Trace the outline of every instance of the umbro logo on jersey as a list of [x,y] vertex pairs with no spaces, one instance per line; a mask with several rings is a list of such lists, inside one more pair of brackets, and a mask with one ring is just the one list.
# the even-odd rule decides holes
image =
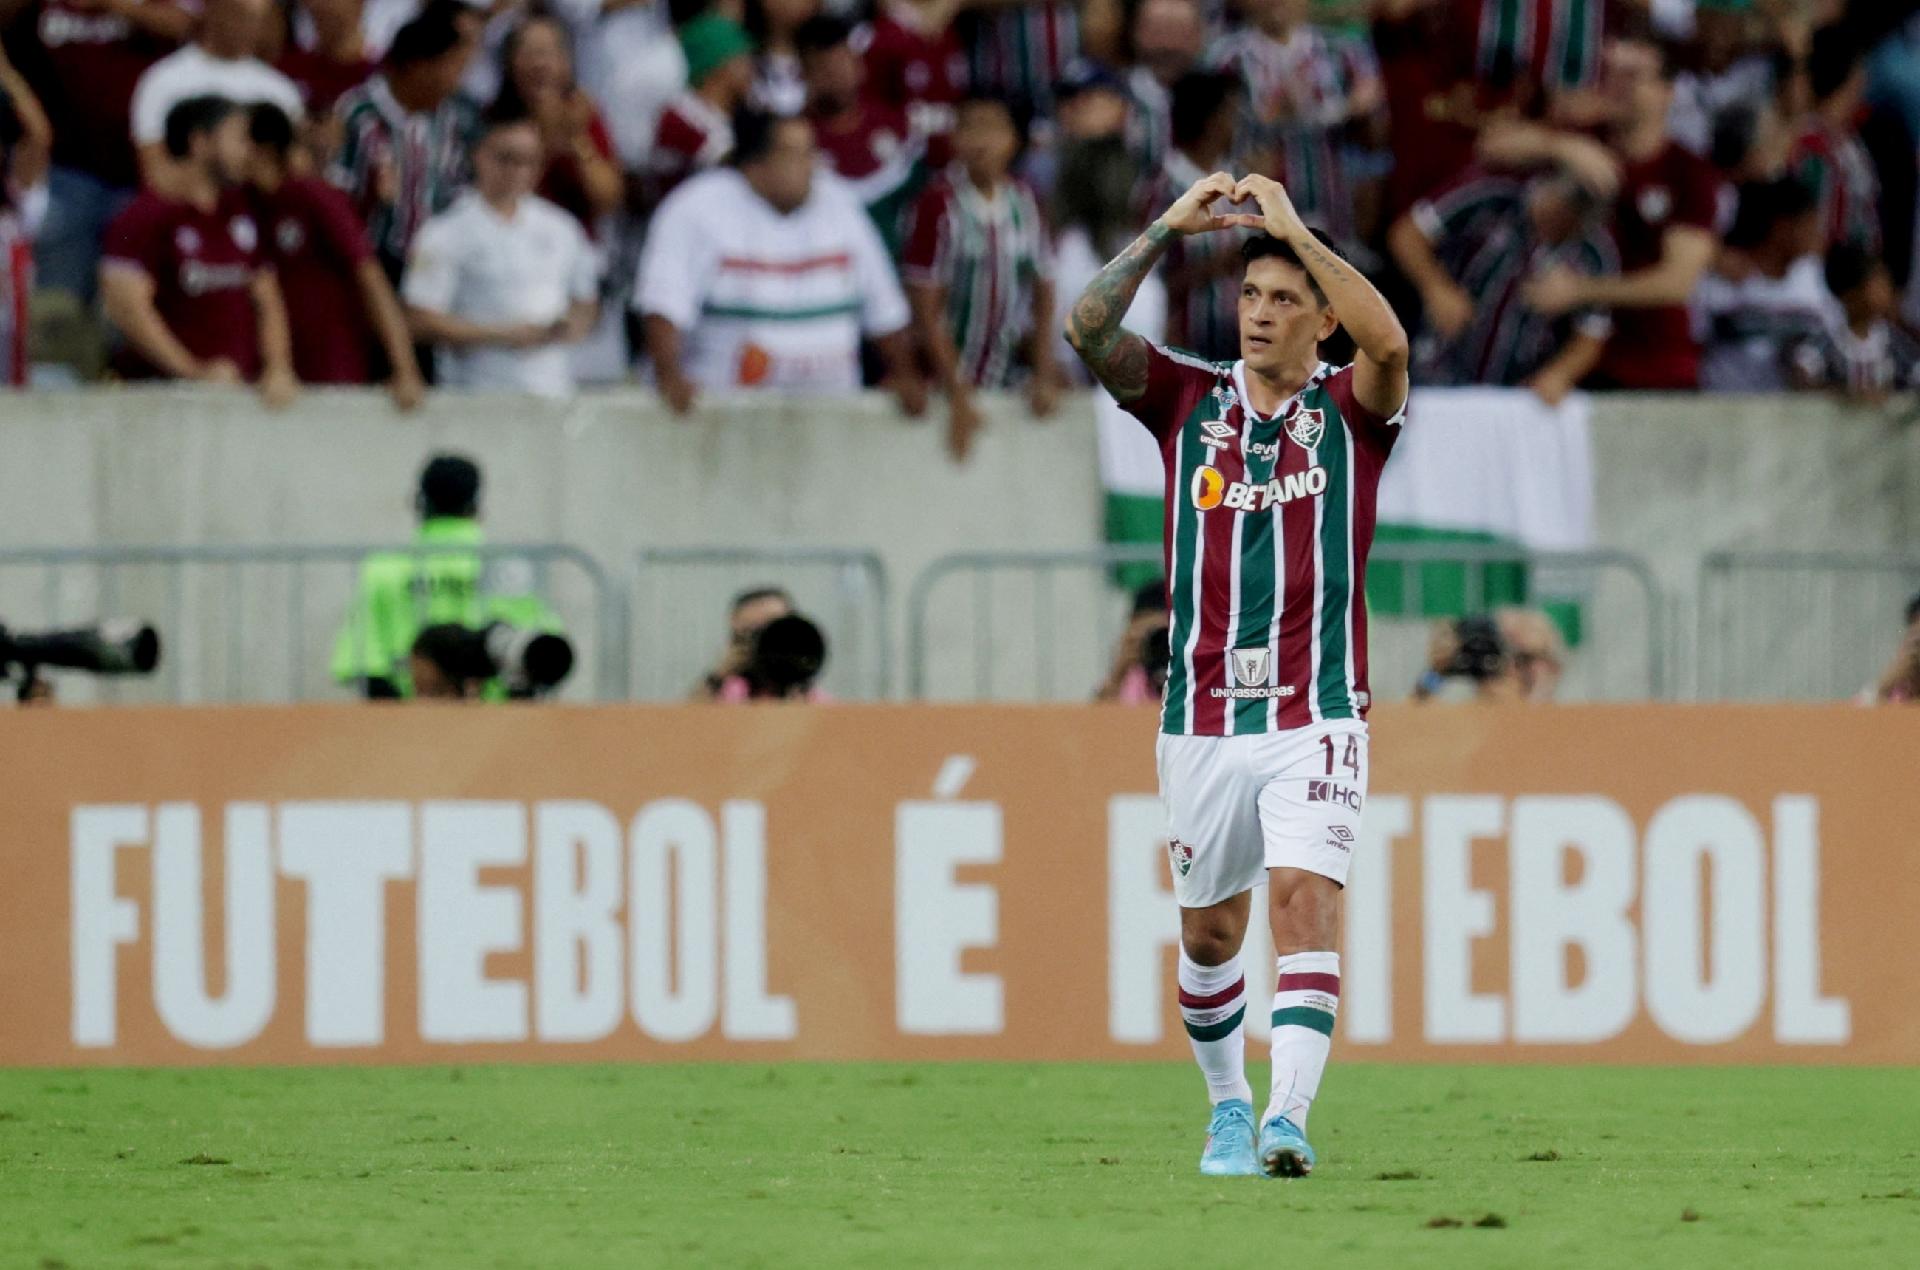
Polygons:
[[1223,450],[1231,445],[1236,435],[1235,430],[1230,426],[1217,420],[1203,421],[1201,445]]
[[1317,466],[1300,473],[1290,473],[1262,484],[1228,482],[1220,471],[1210,466],[1196,468],[1190,484],[1190,498],[1195,508],[1205,511],[1221,508],[1245,512],[1266,510],[1274,505],[1288,503],[1298,498],[1319,496],[1327,488],[1328,478],[1325,468]]

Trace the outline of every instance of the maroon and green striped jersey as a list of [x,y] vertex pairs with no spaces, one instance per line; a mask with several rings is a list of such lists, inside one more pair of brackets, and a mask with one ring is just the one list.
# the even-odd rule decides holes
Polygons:
[[902,273],[905,282],[943,288],[962,379],[975,387],[998,388],[1010,385],[1022,343],[1032,328],[1035,285],[1051,276],[1050,249],[1045,225],[1032,192],[1016,180],[1005,180],[992,196],[980,193],[956,162],[926,189],[916,207],[903,252]]
[[1166,470],[1165,551],[1170,611],[1170,662],[1161,731],[1177,735],[1244,735],[1294,729],[1327,720],[1364,719],[1369,706],[1365,569],[1374,533],[1378,481],[1405,414],[1381,417],[1355,400],[1352,368],[1321,364],[1305,386],[1268,418],[1250,409],[1243,362],[1211,362],[1152,345],[1146,392],[1125,405],[1160,441]]

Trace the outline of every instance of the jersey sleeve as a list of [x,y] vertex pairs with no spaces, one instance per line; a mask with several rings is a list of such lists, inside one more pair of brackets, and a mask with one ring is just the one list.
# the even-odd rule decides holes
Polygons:
[[1145,391],[1137,397],[1118,404],[1143,424],[1158,439],[1164,442],[1177,431],[1194,406],[1218,379],[1218,366],[1186,353],[1143,340],[1148,350],[1147,383]]
[[1718,227],[1721,183],[1715,171],[1703,161],[1695,160],[1685,165],[1681,179],[1674,181],[1674,206],[1670,222],[1671,226],[1685,226],[1714,232]]
[[1391,449],[1405,421],[1407,404],[1403,402],[1391,416],[1382,416],[1358,401],[1353,386],[1354,367],[1350,364],[1335,372],[1324,385],[1358,439],[1383,453]]
[[368,234],[344,194],[330,186],[317,184],[312,187],[313,218],[329,249],[336,257],[354,266],[372,258],[374,254]]
[[445,314],[452,313],[459,286],[460,255],[456,224],[447,218],[437,218],[428,222],[415,237],[402,281],[401,294],[407,304],[430,311]]
[[948,284],[949,237],[950,225],[947,201],[940,183],[923,192],[915,204],[902,256],[902,277],[911,284],[944,286]]
[[911,320],[911,311],[885,246],[870,218],[849,199],[848,228],[861,307],[861,330],[872,336],[885,336],[904,329]]
[[636,312],[661,316],[683,331],[695,325],[706,295],[706,280],[711,277],[710,235],[703,229],[701,212],[702,186],[690,185],[676,191],[663,202],[648,229],[639,264],[632,304]]
[[157,207],[146,198],[138,198],[108,225],[102,244],[102,266],[133,269],[156,279],[164,268],[160,256],[164,243],[163,229]]

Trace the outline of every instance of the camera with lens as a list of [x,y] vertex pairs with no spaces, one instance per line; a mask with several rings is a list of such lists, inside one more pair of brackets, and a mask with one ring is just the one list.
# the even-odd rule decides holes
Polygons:
[[753,632],[748,652],[739,673],[746,682],[751,696],[758,698],[782,698],[806,695],[824,667],[827,655],[826,640],[819,626],[795,613],[773,619]]
[[1438,671],[1443,677],[1462,677],[1480,683],[1496,678],[1506,671],[1510,657],[1510,651],[1493,618],[1485,615],[1457,619],[1453,625],[1456,647],[1451,660]]
[[530,699],[550,694],[571,673],[575,658],[573,647],[564,636],[551,632],[526,629],[500,620],[476,629],[449,622],[423,628],[410,651],[416,696],[432,698],[462,698],[478,695],[480,685],[498,679],[509,699]]
[[39,671],[55,668],[105,676],[150,674],[160,662],[160,640],[152,625],[133,619],[115,618],[80,627],[34,632],[12,630],[0,624],[0,682],[19,674],[18,699],[26,702],[40,686]]

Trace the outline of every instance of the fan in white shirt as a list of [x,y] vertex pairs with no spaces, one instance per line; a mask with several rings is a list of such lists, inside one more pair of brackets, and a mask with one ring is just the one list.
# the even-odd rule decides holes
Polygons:
[[401,292],[415,336],[437,345],[440,380],[449,387],[514,391],[548,397],[571,396],[576,386],[567,346],[583,339],[596,322],[598,259],[575,217],[532,193],[545,157],[538,127],[525,115],[490,116],[474,153],[475,186],[445,212],[427,222],[413,242]]
[[660,390],[676,413],[685,413],[700,390],[759,389],[804,393],[846,392],[860,385],[860,342],[863,332],[873,338],[886,364],[885,384],[910,416],[924,411],[928,391],[914,364],[907,303],[888,255],[863,207],[834,176],[817,172],[812,126],[803,118],[777,118],[748,110],[736,121],[733,165],[685,180],[661,205],[651,224],[639,268],[636,299]]
[[143,180],[148,185],[163,188],[171,168],[164,142],[166,118],[173,108],[188,99],[213,95],[246,107],[264,102],[278,106],[297,126],[304,117],[302,96],[293,81],[253,55],[272,0],[207,0],[197,39],[151,65],[137,81],[130,107],[131,136],[138,152]]

